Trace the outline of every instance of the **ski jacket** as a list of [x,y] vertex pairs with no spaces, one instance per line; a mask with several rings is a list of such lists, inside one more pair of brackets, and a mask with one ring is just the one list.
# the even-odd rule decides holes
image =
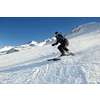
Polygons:
[[68,47],[69,43],[68,40],[63,36],[60,34],[59,33],[57,37],[56,35],[57,42],[52,45],[58,45],[56,44],[61,43],[61,45],[67,45]]

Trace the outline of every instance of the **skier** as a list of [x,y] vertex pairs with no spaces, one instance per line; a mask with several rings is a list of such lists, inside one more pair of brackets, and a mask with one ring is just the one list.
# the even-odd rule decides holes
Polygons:
[[56,35],[57,42],[51,45],[53,46],[57,45],[59,42],[60,44],[58,47],[58,49],[61,53],[60,57],[61,56],[65,56],[66,55],[64,51],[65,51],[69,54],[67,55],[71,55],[72,54],[67,47],[69,44],[68,40],[63,36],[62,35],[61,33],[55,32],[55,37]]

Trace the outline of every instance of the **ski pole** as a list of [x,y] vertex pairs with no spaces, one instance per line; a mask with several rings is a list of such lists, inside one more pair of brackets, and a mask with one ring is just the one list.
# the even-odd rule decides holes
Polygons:
[[55,52],[55,45],[53,49],[53,55]]

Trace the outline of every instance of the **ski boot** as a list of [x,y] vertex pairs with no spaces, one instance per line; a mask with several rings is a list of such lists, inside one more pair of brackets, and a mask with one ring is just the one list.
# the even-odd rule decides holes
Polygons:
[[68,50],[67,52],[67,56],[71,56],[70,55],[74,56],[75,54]]

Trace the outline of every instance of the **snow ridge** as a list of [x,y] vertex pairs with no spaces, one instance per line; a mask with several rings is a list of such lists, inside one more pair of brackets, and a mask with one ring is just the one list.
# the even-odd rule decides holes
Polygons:
[[100,23],[94,22],[90,22],[92,23],[87,23],[76,27],[69,32],[70,33],[65,34],[65,37],[69,36],[70,37],[76,36],[84,34],[87,34],[92,32],[99,31],[100,27]]
[[19,51],[18,52],[22,50],[26,50],[30,49],[34,47],[41,47],[41,46],[50,44],[56,40],[56,38],[54,37],[50,37],[52,38],[49,38],[39,43],[38,43],[35,41],[31,41],[22,45],[18,46],[5,46],[5,47],[0,49],[0,55],[12,53]]

